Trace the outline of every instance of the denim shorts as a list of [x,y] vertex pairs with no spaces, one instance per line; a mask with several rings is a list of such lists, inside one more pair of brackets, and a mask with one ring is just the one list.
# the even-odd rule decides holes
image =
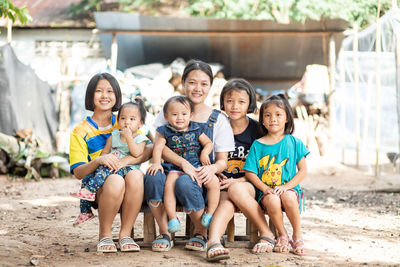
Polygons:
[[[207,201],[205,195],[207,190],[203,187],[199,187],[197,183],[190,178],[187,174],[183,174],[176,179],[175,190],[175,194],[177,201],[177,205],[181,205],[186,212],[194,211],[198,211],[204,209]],[[164,194],[164,188],[166,179],[166,175],[160,171],[158,171],[155,176],[147,174],[144,177],[144,190],[146,203],[149,204],[149,202],[163,202]]]

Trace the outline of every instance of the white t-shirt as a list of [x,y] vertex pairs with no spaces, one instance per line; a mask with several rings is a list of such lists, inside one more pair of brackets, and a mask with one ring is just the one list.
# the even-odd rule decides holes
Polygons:
[[[229,152],[235,150],[235,145],[233,132],[228,119],[226,115],[222,113],[220,113],[214,126],[213,133],[213,140],[214,145],[213,154],[213,158],[215,158],[215,152]],[[164,117],[162,109],[161,111],[156,117],[153,124],[156,130],[160,125],[168,124]],[[207,121],[203,121],[204,124]]]

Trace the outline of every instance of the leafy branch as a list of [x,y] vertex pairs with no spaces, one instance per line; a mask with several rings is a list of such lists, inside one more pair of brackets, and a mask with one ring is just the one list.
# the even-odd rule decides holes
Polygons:
[[0,0],[0,18],[6,18],[11,19],[14,24],[18,19],[22,23],[20,24],[25,24],[32,20],[32,19],[28,13],[26,7],[19,8],[14,5],[10,0]]

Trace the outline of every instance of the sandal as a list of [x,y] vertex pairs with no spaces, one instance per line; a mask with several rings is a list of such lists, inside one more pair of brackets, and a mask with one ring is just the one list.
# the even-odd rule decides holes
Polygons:
[[[260,236],[258,241],[253,248],[253,249],[257,247],[257,248],[264,247],[266,248],[265,252],[252,252],[255,254],[269,253],[273,251],[275,243],[276,242],[272,239],[268,237],[264,236]],[[262,240],[264,241],[268,241],[266,242],[262,242]]]
[[[207,242],[208,242],[206,237],[201,234],[197,233],[195,233],[192,238],[191,237],[187,243],[186,243],[184,248],[189,250],[198,251],[202,251],[206,250],[207,246]],[[190,242],[196,242],[202,245],[202,247],[199,247],[192,245],[187,244]]]
[[[221,243],[214,243],[207,249],[206,256],[206,260],[210,262],[213,262],[228,259],[230,258],[229,251],[228,252],[228,253],[216,255],[212,257],[210,257],[210,254],[213,253],[220,251],[227,251],[227,249],[223,247]],[[219,247],[216,247],[217,246]]]
[[[109,253],[110,252],[117,252],[117,249],[114,242],[113,241],[110,237],[105,237],[100,240],[97,246],[97,252]],[[113,246],[113,248],[111,249],[107,249],[101,248],[105,246]]]
[[171,219],[168,223],[168,232],[173,233],[180,231],[181,227],[181,225],[179,219],[175,218]]
[[208,213],[204,213],[201,220],[201,223],[204,227],[209,228],[209,227],[211,223],[211,221],[213,217],[213,215]]
[[93,219],[96,216],[92,213],[80,213],[79,215],[73,223],[73,225],[74,227],[86,221]]
[[[171,241],[171,238],[166,234],[161,234],[152,242],[152,251],[159,252],[166,252],[170,250],[173,246],[173,241]],[[153,245],[155,244],[159,244],[159,243],[168,245],[164,248],[162,247],[154,247]]]
[[87,189],[86,188],[82,188],[77,191],[73,192],[70,193],[71,197],[72,196],[82,200],[86,200],[94,203],[96,194],[91,192]]
[[274,252],[283,253],[289,253],[290,249],[289,244],[289,240],[288,236],[281,236],[279,237],[278,237],[277,241],[273,250]]
[[290,240],[290,245],[291,245],[293,249],[293,253],[297,255],[302,256],[305,254],[304,249],[304,241],[301,237],[300,239],[296,239]]
[[[140,248],[138,244],[130,237],[124,237],[120,239],[119,243],[120,251],[123,252],[136,252],[140,251]],[[126,248],[124,247],[128,245],[132,245],[136,247]]]

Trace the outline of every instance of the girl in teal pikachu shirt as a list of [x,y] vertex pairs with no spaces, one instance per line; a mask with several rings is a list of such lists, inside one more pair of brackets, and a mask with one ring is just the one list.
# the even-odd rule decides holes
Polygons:
[[[310,153],[301,140],[293,136],[294,127],[293,112],[287,99],[282,93],[278,95],[273,95],[266,99],[260,108],[259,123],[264,136],[254,141],[250,149],[247,159],[243,168],[246,172],[246,177],[257,189],[256,197],[262,207],[267,210],[268,215],[271,219],[277,230],[279,236],[274,248],[274,252],[286,253],[290,251],[290,245],[296,255],[304,255],[304,243],[301,232],[300,225],[300,213],[303,208],[303,192],[300,186],[300,182],[306,177],[307,171],[305,157]],[[289,238],[283,222],[283,211],[285,212],[293,228],[293,234],[291,239]]]

